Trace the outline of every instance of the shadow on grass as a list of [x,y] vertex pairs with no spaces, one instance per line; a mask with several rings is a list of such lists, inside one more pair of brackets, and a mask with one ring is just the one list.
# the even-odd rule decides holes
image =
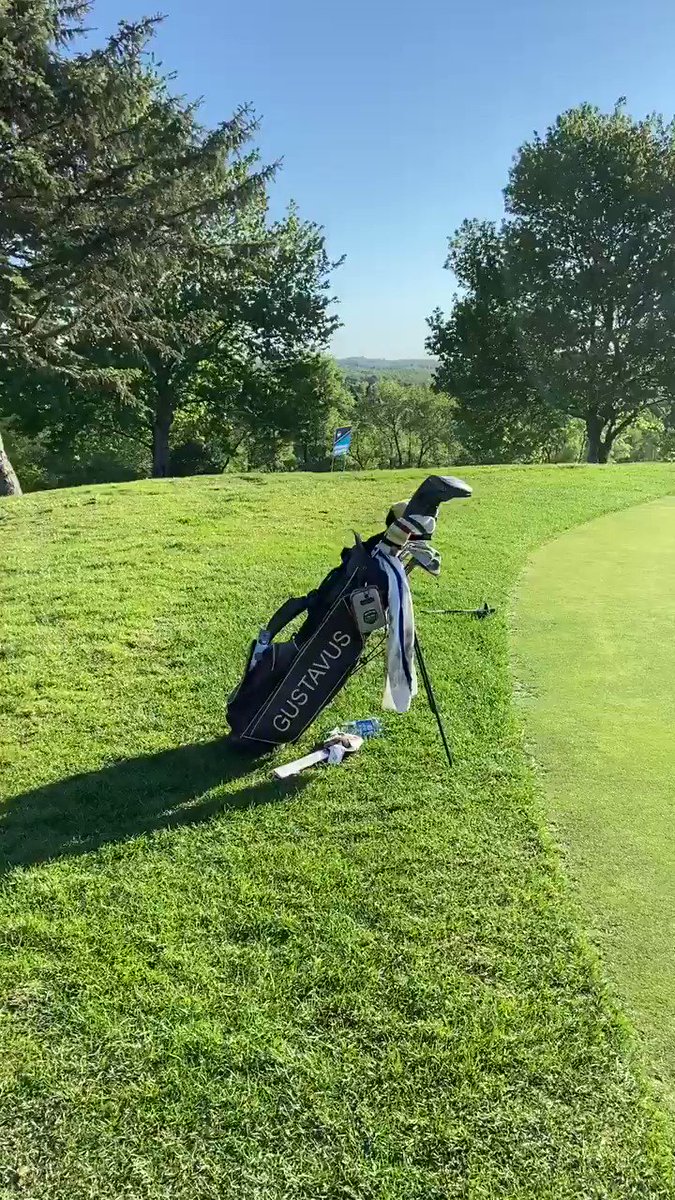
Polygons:
[[229,793],[226,786],[253,772],[260,763],[233,750],[223,739],[215,742],[193,744],[115,763],[107,767],[44,786],[9,799],[0,820],[0,872],[68,856],[84,854],[102,846],[153,831],[196,824],[224,811],[247,808],[280,800],[298,788],[298,780],[287,786],[275,780],[256,781]]

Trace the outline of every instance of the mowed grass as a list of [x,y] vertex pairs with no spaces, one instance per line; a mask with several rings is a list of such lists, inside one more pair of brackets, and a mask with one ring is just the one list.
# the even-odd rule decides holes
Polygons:
[[541,769],[549,816],[553,819],[590,926],[618,991],[641,1033],[653,1072],[675,1110],[675,637],[675,497],[669,497],[594,521],[546,545],[535,554],[520,582],[514,632],[527,732]]
[[[271,780],[268,762],[251,769],[223,748],[225,696],[238,677],[250,634],[282,599],[317,583],[354,530],[375,531],[390,501],[410,493],[422,473],[231,478],[125,485],[34,496],[0,505],[2,640],[0,755],[5,807],[0,915],[0,1195],[69,1200],[128,1197],[137,1200],[466,1200],[671,1196],[669,1133],[644,1084],[623,1020],[616,1014],[570,905],[559,863],[539,822],[531,773],[512,705],[506,618],[509,593],[528,555],[543,541],[589,518],[675,490],[672,466],[605,469],[483,469],[466,471],[475,499],[445,506],[436,540],[445,555],[443,579],[415,581],[421,637],[458,760],[450,774],[422,696],[407,717],[387,718],[387,735],[343,768],[316,773],[285,790]],[[378,711],[382,672],[372,665],[352,682],[322,724]],[[424,615],[420,608],[480,602],[486,597],[500,609],[487,623]]]

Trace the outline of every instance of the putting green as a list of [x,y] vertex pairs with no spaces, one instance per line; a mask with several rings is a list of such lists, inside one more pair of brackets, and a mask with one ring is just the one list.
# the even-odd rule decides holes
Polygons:
[[675,496],[595,520],[547,544],[534,555],[520,581],[513,620],[513,648],[517,689],[522,701],[527,739],[541,770],[547,813],[565,855],[593,940],[598,944],[606,973],[639,1034],[650,1066],[672,1108],[675,1103]]

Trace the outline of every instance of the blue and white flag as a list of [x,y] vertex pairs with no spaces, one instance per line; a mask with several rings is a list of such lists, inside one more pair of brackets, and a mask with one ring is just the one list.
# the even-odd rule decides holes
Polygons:
[[333,457],[345,456],[349,452],[352,434],[352,426],[340,427],[335,431],[332,452]]

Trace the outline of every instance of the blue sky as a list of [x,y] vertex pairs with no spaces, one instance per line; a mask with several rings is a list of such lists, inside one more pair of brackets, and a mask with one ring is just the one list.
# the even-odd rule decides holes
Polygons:
[[[501,192],[514,151],[536,128],[542,132],[559,111],[585,99],[609,109],[622,94],[636,116],[658,109],[670,117],[675,109],[675,6],[667,0],[463,0],[462,4],[438,0],[393,0],[260,0],[255,5],[218,0],[163,0],[164,21],[155,48],[166,69],[177,72],[176,89],[204,99],[203,118],[215,124],[243,101],[252,102],[263,121],[258,144],[265,160],[285,160],[273,189],[274,209],[282,209],[293,197],[304,215],[324,225],[331,254],[348,258],[333,279],[343,325],[332,347],[338,356],[418,357],[424,354],[425,318],[435,306],[449,307],[453,278],[443,268],[447,238],[465,216],[492,217],[501,212]],[[93,19],[103,33],[121,19],[155,12],[154,5],[138,0],[97,0]]]

